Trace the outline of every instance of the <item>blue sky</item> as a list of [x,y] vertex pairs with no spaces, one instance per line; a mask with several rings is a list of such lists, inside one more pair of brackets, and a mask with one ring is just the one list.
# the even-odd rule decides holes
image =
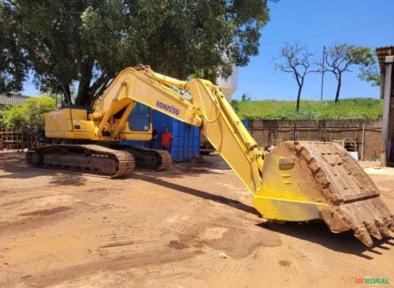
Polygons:
[[[297,89],[296,83],[290,74],[285,73],[275,70],[275,60],[278,56],[280,47],[286,42],[297,42],[304,45],[311,51],[316,53],[316,59],[321,59],[322,47],[344,42],[355,45],[368,46],[374,49],[377,47],[394,45],[394,0],[281,0],[277,3],[269,2],[271,20],[262,30],[259,55],[250,59],[250,63],[245,67],[238,68],[237,90],[232,97],[238,99],[244,92],[253,99],[295,100]],[[365,97],[379,98],[379,88],[357,78],[358,67],[353,67],[353,72],[344,74],[343,84],[340,98]],[[307,75],[303,92],[302,99],[320,99],[320,89],[321,75]],[[336,83],[332,74],[325,74],[324,99],[334,99]],[[25,84],[23,94],[28,95],[40,94],[29,81]]]
[[[274,58],[278,58],[280,48],[286,42],[298,42],[305,45],[311,51],[317,53],[317,59],[321,59],[322,47],[345,42],[350,44],[366,46],[373,48],[394,45],[394,0],[308,0],[281,0],[277,3],[270,3],[270,21],[262,30],[259,55],[251,58],[249,66],[238,68],[238,86],[233,98],[239,98],[244,92],[253,99],[263,99],[296,100],[297,84],[290,74],[285,73],[275,70],[275,62]],[[353,66],[352,72],[345,73],[341,92],[342,98],[363,97],[379,98],[379,87],[373,87],[368,83],[357,78],[358,68]],[[320,91],[321,75],[312,75],[307,75],[303,92],[302,99],[320,99]],[[324,99],[334,99],[336,84],[335,79],[332,74],[325,74]]]

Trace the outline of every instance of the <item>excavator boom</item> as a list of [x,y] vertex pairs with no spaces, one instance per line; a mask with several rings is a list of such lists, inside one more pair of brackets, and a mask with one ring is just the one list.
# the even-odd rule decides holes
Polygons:
[[[380,239],[384,236],[390,236],[390,230],[394,232],[394,216],[380,198],[378,189],[359,165],[338,144],[317,142],[285,142],[266,153],[260,148],[239,119],[219,87],[204,79],[193,79],[189,81],[182,81],[154,72],[147,66],[139,66],[121,71],[104,93],[93,105],[93,112],[86,116],[63,119],[59,117],[59,112],[49,113],[46,120],[46,135],[53,138],[76,139],[87,139],[99,141],[126,139],[129,132],[126,122],[136,103],[140,103],[186,123],[200,127],[203,134],[253,194],[253,206],[267,220],[293,221],[300,222],[320,219],[324,221],[332,232],[336,233],[349,230],[353,230],[355,236],[368,246],[372,245],[372,237]],[[74,127],[85,127],[80,131],[75,131]],[[59,126],[54,127],[53,122]]]

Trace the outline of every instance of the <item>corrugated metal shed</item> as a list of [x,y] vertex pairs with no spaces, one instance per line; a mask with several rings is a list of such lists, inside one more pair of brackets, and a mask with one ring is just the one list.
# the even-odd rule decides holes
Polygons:
[[22,106],[29,97],[20,95],[15,95],[7,96],[4,94],[0,94],[0,106],[10,105],[15,106]]

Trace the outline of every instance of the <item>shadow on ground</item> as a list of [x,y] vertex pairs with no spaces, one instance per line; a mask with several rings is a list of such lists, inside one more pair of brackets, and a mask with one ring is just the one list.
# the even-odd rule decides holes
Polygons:
[[[87,174],[74,171],[50,168],[41,168],[31,167],[26,164],[24,158],[26,153],[11,153],[8,155],[0,155],[0,170],[6,171],[6,175],[0,175],[0,179],[14,178],[17,179],[25,179],[43,176],[53,176],[54,178],[51,182],[51,184],[65,185],[80,185],[84,182],[82,176]],[[135,172],[147,172],[153,175],[162,175],[171,178],[181,178],[186,175],[189,177],[204,174],[221,174],[232,169],[223,161],[221,157],[217,155],[200,157],[189,162],[183,162],[173,163],[173,165],[170,169],[163,171],[157,171],[137,168]],[[106,177],[101,175],[89,174],[88,175],[100,177]],[[135,174],[130,176],[134,178]]]
[[335,234],[330,231],[323,221],[315,221],[307,223],[296,223],[288,222],[283,224],[267,222],[259,225],[261,227],[280,233],[318,244],[327,248],[344,253],[357,255],[358,256],[369,260],[373,259],[373,257],[364,253],[380,255],[383,254],[385,250],[394,249],[394,243],[392,239],[384,238],[386,239],[378,240],[374,239],[374,245],[371,249],[363,245],[350,231],[342,233]]
[[173,162],[171,167],[169,169],[161,171],[155,171],[147,169],[142,169],[138,168],[135,170],[143,172],[147,171],[151,174],[159,173],[157,175],[161,175],[165,176],[169,178],[181,178],[187,175],[188,177],[192,176],[196,176],[206,174],[224,174],[232,171],[225,161],[218,155],[204,155],[187,162]]
[[49,183],[53,185],[72,186],[80,186],[85,185],[86,179],[83,175],[76,173],[62,173],[60,174],[54,175],[51,179]]
[[172,189],[180,192],[189,194],[193,196],[208,200],[214,201],[218,203],[224,204],[237,209],[243,211],[259,216],[259,213],[252,207],[241,202],[237,200],[232,199],[219,195],[212,194],[207,192],[192,188],[188,187],[178,184],[166,181],[162,179],[152,177],[141,174],[136,174],[133,178],[141,180],[158,185],[163,187]]
[[[349,254],[353,254],[366,259],[374,259],[369,255],[364,254],[367,252],[378,255],[383,254],[385,250],[394,248],[394,243],[391,239],[374,240],[375,246],[370,249],[365,246],[350,232],[335,234],[330,231],[323,221],[316,221],[307,223],[294,223],[290,222],[282,224],[268,222],[257,225],[263,228],[279,233],[294,237],[321,245],[329,249]],[[149,176],[138,174],[134,178],[152,183],[200,198],[214,201],[248,213],[261,216],[254,208],[239,201],[222,196],[213,194],[203,191]]]
[[26,179],[38,177],[43,176],[51,177],[49,184],[57,185],[72,186],[80,186],[85,184],[86,180],[84,175],[75,172],[42,168],[29,167],[24,160],[24,152],[16,155],[12,155],[8,157],[0,157],[0,169],[7,173],[4,175],[0,175],[0,179]]

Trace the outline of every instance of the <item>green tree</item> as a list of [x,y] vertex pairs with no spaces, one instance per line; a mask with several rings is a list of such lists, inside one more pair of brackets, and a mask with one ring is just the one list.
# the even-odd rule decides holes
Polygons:
[[10,109],[6,115],[6,123],[7,127],[14,127],[18,129],[27,129],[29,121],[27,116],[26,113],[26,109],[22,106],[15,106]]
[[2,0],[0,3],[0,93],[9,93],[12,91],[18,91],[22,89],[22,83],[25,78],[25,73],[27,69],[27,64],[24,58],[24,50],[20,48],[16,39],[15,36],[18,26],[15,20],[12,16],[13,12],[5,7]]
[[4,119],[4,123],[9,127],[14,127],[20,129],[40,130],[44,128],[44,123],[45,115],[49,112],[55,109],[55,101],[51,98],[47,96],[42,96],[38,97],[30,97],[23,106],[14,106],[4,111],[2,116]]
[[338,102],[340,95],[340,89],[341,91],[343,72],[351,72],[350,67],[354,65],[362,65],[367,66],[373,63],[374,59],[374,55],[369,47],[365,47],[357,46],[346,44],[338,44],[328,48],[327,52],[323,55],[324,61],[324,65],[323,70],[333,73],[337,81],[337,86],[335,98],[335,102]]
[[9,107],[1,107],[0,110],[0,128],[4,128],[8,126],[7,120],[8,122],[8,113]]
[[46,114],[51,111],[55,109],[55,100],[47,96],[41,96],[39,97],[31,97],[27,99],[25,104],[23,107],[26,112],[26,116],[28,120],[28,128],[36,130],[44,129],[44,122]]
[[360,67],[360,72],[358,76],[361,79],[368,82],[373,86],[378,86],[380,85],[381,77],[379,69],[377,62],[376,57],[374,56],[371,61]]
[[[267,23],[269,16],[266,1],[256,0],[217,1],[203,0],[149,0],[145,1],[129,0],[79,0],[73,1],[51,0],[36,1],[24,0],[0,0],[0,16],[6,15],[1,22],[1,28],[8,41],[1,44],[0,70],[9,74],[13,84],[0,88],[4,90],[20,89],[23,78],[16,72],[29,70],[34,73],[35,81],[43,91],[62,92],[67,100],[71,102],[72,87],[76,87],[75,104],[87,104],[96,96],[101,94],[112,78],[123,68],[140,64],[147,64],[159,72],[182,78],[202,72],[206,78],[214,79],[218,75],[226,76],[230,74],[232,65],[242,66],[247,64],[250,56],[257,55],[261,28]],[[8,48],[16,46],[11,54]],[[19,67],[19,71],[14,71],[11,67]],[[14,24],[6,26],[4,22]]]

